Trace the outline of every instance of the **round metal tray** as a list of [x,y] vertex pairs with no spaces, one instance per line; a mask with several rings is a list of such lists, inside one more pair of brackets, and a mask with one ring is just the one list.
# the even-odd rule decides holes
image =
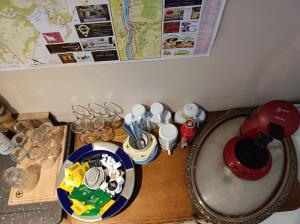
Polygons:
[[272,155],[272,167],[270,172],[262,179],[255,181],[250,181],[242,179],[234,175],[225,164],[223,157],[223,150],[224,146],[229,139],[238,135],[240,126],[252,110],[247,109],[241,109],[229,110],[210,123],[206,125],[205,129],[198,135],[193,144],[189,153],[187,163],[187,183],[190,195],[196,210],[204,215],[210,222],[223,224],[238,223],[255,224],[262,221],[278,210],[279,207],[286,198],[292,187],[297,174],[297,164],[295,150],[292,141],[288,139],[281,142],[274,140],[268,147]]

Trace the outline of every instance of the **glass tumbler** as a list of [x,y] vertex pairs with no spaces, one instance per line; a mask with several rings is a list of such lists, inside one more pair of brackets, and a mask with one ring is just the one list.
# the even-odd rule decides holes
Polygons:
[[78,133],[79,134],[87,130],[89,125],[90,120],[88,119],[78,119],[74,121],[71,125],[71,129],[74,133]]
[[109,141],[113,139],[115,135],[115,132],[110,126],[106,125],[106,127],[105,127],[101,136],[101,140],[104,141]]
[[11,140],[14,146],[23,147],[27,144],[25,143],[28,143],[28,138],[26,134],[25,136],[25,134],[21,132],[16,134],[12,137],[12,140]]
[[52,123],[50,122],[46,122],[42,124],[41,124],[38,129],[38,131],[44,133],[46,135],[51,132],[51,131],[53,127]]
[[90,104],[88,104],[90,110],[94,115],[95,116],[102,116],[106,115],[106,111],[105,107],[104,107],[101,105],[94,103]]
[[123,118],[118,114],[115,112],[110,112],[110,116],[109,120],[111,121],[109,121],[112,128],[116,129],[122,126],[123,122]]
[[31,122],[27,121],[17,121],[14,126],[13,128],[16,133],[20,133],[27,134],[25,133],[29,130],[35,129],[34,128]]
[[17,163],[19,163],[24,160],[27,154],[27,151],[20,147],[16,147],[14,148],[13,148],[10,154],[10,156],[11,160]]
[[30,142],[27,136],[27,135],[24,134],[20,132],[13,136],[12,140],[11,140],[13,145],[15,146],[12,150],[10,154],[10,157],[14,162],[19,163],[25,158],[28,151],[28,147],[30,147]]
[[121,127],[123,123],[123,119],[120,115],[124,113],[124,111],[121,106],[118,105],[112,102],[105,102],[104,105],[105,108],[107,113],[107,119],[110,124],[111,127],[116,129],[117,128]]
[[47,155],[46,155],[42,164],[42,168],[48,169],[52,168],[60,154],[62,150],[62,147],[58,145],[55,147],[51,147],[47,149]]
[[37,165],[42,165],[44,159],[46,154],[45,152],[46,151],[41,148],[42,147],[36,146],[34,146],[30,148],[27,154],[27,156],[29,160],[30,164]]
[[39,180],[40,174],[40,167],[36,166],[31,166],[26,169],[11,167],[5,170],[2,175],[2,178],[5,184],[10,187],[14,187],[25,192],[28,192],[33,190],[37,185]]
[[89,109],[86,108],[82,106],[78,105],[73,105],[72,108],[73,113],[77,119],[87,118],[91,118],[93,116],[90,112]]

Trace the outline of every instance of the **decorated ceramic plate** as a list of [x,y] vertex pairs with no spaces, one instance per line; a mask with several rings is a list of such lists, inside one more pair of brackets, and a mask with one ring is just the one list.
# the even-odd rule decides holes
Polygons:
[[[70,155],[64,163],[60,170],[56,183],[57,189],[57,193],[59,201],[63,209],[71,216],[82,221],[93,222],[109,218],[114,216],[122,210],[129,200],[133,193],[135,180],[135,175],[134,166],[132,161],[122,148],[114,144],[105,142],[97,142],[99,143],[90,144],[83,146]],[[64,190],[60,188],[60,184],[65,176],[65,168],[69,167],[76,162],[80,162],[86,158],[95,155],[106,155],[110,156],[117,162],[121,162],[121,166],[120,169],[125,173],[124,177],[125,181],[123,185],[122,190],[120,193],[115,194],[112,198],[115,202],[103,215],[86,216],[80,215],[76,215],[71,208],[72,204],[69,198],[69,193]]]

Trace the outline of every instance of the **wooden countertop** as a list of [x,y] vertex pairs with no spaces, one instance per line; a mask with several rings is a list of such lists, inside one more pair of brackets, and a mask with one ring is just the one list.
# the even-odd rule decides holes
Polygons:
[[[157,158],[150,163],[142,166],[139,165],[135,166],[137,175],[136,191],[133,196],[133,200],[126,209],[116,216],[107,220],[101,221],[101,224],[122,224],[165,223],[176,222],[186,220],[192,220],[192,205],[185,182],[185,168],[188,149],[175,149],[173,156],[168,156],[167,151],[162,150]],[[115,138],[112,141],[121,146],[126,134],[122,129],[117,129]],[[75,148],[79,148],[82,144],[79,140],[78,136],[75,137]],[[84,223],[69,217],[68,220],[72,223]]]
[[[166,151],[162,150],[157,158],[149,164],[141,166],[137,165],[136,170],[137,175],[136,191],[131,202],[126,209],[116,216],[107,220],[101,221],[101,224],[124,224],[163,223],[167,223],[192,220],[192,203],[188,193],[185,176],[186,174],[186,163],[188,148],[184,149],[177,147],[172,156],[168,156]],[[281,207],[280,211],[294,210],[300,207],[300,185],[297,180],[287,200]],[[122,129],[117,129],[115,137],[112,141],[121,146],[126,134]],[[82,146],[78,136],[75,137],[75,147],[76,149]],[[72,217],[68,217],[69,222],[74,223],[84,223],[84,222],[76,220]],[[220,113],[210,113],[210,114],[208,119],[212,119]]]

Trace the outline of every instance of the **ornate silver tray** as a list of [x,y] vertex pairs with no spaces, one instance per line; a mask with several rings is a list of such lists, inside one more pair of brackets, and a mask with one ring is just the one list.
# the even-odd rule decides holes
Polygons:
[[274,140],[268,147],[272,155],[272,167],[270,172],[262,179],[255,181],[250,181],[239,178],[232,173],[225,164],[223,157],[223,148],[227,141],[231,138],[238,135],[240,126],[252,110],[245,108],[227,111],[212,122],[207,124],[202,132],[198,135],[193,144],[189,153],[187,163],[187,183],[190,195],[194,205],[196,212],[201,213],[212,223],[225,224],[238,223],[255,224],[262,221],[278,210],[279,207],[287,197],[289,193],[297,175],[297,164],[294,146],[290,139],[282,141]]

